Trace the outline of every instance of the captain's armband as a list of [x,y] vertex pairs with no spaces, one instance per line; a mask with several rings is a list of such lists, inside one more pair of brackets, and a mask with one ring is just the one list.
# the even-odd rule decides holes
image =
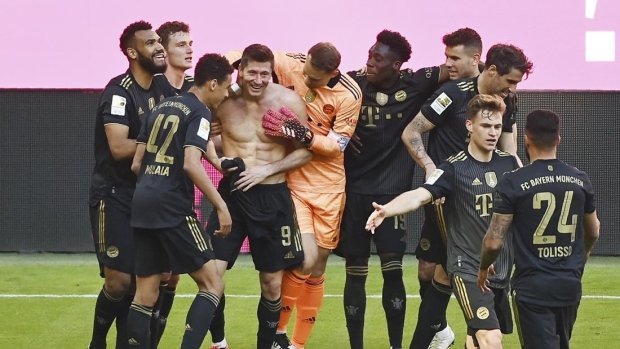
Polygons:
[[347,137],[339,134],[333,131],[331,128],[327,136],[328,138],[336,140],[336,141],[339,145],[342,153],[343,152],[344,152],[350,140],[350,137]]

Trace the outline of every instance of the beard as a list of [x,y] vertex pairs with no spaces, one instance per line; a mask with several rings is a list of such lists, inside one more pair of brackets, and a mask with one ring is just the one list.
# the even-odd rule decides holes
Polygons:
[[[152,74],[157,74],[166,72],[167,66],[164,59],[164,64],[160,65],[156,64],[152,55],[150,58],[138,51],[138,62],[140,65],[142,67],[147,71]],[[160,52],[156,52],[153,54],[155,54]]]

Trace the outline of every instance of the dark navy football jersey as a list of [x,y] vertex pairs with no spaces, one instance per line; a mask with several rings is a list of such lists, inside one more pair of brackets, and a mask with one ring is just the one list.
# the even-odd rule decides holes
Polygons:
[[[506,173],[519,167],[516,158],[508,153],[500,151],[494,151],[490,162],[481,162],[475,159],[465,150],[449,158],[439,166],[422,187],[432,193],[433,200],[443,197],[447,198],[443,206],[443,218],[447,233],[447,270],[449,274],[457,273],[464,279],[475,282],[477,278],[480,261],[480,255],[483,238],[490,224],[494,206],[494,191],[499,179]],[[492,287],[504,288],[508,286],[513,260],[511,243],[507,242],[504,246],[498,258],[494,264],[496,275],[488,277]]]
[[180,95],[181,94],[188,92],[190,88],[194,85],[194,80],[193,76],[187,75],[185,75],[184,78],[183,83],[180,89],[174,88],[175,92]]
[[181,223],[186,217],[195,215],[193,208],[194,200],[194,185],[184,170],[185,147],[196,147],[205,153],[210,134],[211,114],[208,108],[191,92],[180,96],[171,97],[164,100],[154,108],[144,123],[136,142],[145,144],[146,148],[138,177],[132,205],[132,227],[157,229],[174,227]]
[[557,159],[537,160],[527,166],[505,175],[498,185],[495,202],[495,213],[513,214],[515,262],[515,272],[512,279],[511,286],[523,301],[544,306],[561,307],[577,304],[581,298],[581,280],[585,263],[585,253],[583,219],[584,214],[595,212],[595,198],[592,185],[586,173]]
[[147,116],[155,105],[166,97],[175,95],[174,91],[166,78],[161,74],[155,75],[148,90],[144,89],[137,83],[129,69],[127,72],[110,80],[100,97],[95,124],[94,148],[95,154],[95,165],[92,176],[90,192],[90,204],[95,205],[97,201],[108,194],[115,188],[123,188],[134,189],[136,177],[130,168],[132,162],[131,158],[118,161],[113,159],[105,131],[105,125],[112,124],[126,125],[129,129],[128,139],[134,139],[138,136],[143,118]]
[[[469,141],[469,134],[465,125],[467,118],[467,105],[473,97],[479,94],[478,87],[478,77],[451,81],[444,84],[427,100],[421,109],[422,114],[432,123],[436,126],[429,134],[427,152],[435,164],[439,164],[450,156],[464,149]],[[516,123],[515,114],[516,110],[513,97],[509,96],[504,99],[507,107],[503,117],[502,132],[512,132],[512,126]]]
[[405,128],[419,111],[423,104],[439,86],[440,67],[427,67],[415,72],[409,69],[401,71],[400,79],[394,86],[388,89],[379,91],[368,82],[365,72],[347,72],[359,85],[363,93],[362,106],[355,133],[360,138],[362,143],[361,154],[356,153],[350,145],[345,152],[345,160],[346,184],[347,190],[360,194],[399,194],[410,189],[415,165],[401,139],[402,134]]

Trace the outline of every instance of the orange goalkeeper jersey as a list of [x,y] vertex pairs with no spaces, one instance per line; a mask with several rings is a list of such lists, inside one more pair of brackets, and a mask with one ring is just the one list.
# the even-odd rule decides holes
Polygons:
[[345,186],[344,158],[343,151],[345,144],[352,136],[355,130],[361,106],[362,96],[361,90],[356,82],[346,74],[339,74],[330,80],[326,86],[311,90],[304,83],[303,67],[306,59],[306,55],[297,53],[275,52],[275,73],[280,84],[294,90],[302,96],[306,102],[308,118],[308,126],[315,134],[312,146],[309,148],[313,154],[312,160],[302,167],[291,170],[287,173],[288,186],[293,190],[310,191],[324,193],[335,193],[344,192]]
[[[275,60],[274,81],[297,92],[306,102],[308,118],[308,126],[315,134],[312,146],[309,148],[313,154],[312,160],[302,167],[288,171],[287,176],[288,186],[293,190],[311,191],[322,193],[335,193],[344,192],[345,186],[345,180],[343,148],[354,133],[361,107],[362,97],[361,89],[355,80],[346,74],[339,74],[330,80],[326,86],[311,90],[304,83],[303,67],[306,60],[306,55],[299,53],[274,52]],[[234,66],[240,60],[242,51],[230,51],[224,55]]]

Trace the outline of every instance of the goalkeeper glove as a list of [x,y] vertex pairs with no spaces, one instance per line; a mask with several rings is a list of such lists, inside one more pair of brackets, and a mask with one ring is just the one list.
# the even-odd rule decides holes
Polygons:
[[266,135],[290,139],[294,139],[302,143],[307,146],[309,146],[314,136],[314,133],[306,127],[300,123],[299,119],[291,110],[286,107],[282,107],[279,112],[270,109],[263,117],[262,125],[265,130]]

